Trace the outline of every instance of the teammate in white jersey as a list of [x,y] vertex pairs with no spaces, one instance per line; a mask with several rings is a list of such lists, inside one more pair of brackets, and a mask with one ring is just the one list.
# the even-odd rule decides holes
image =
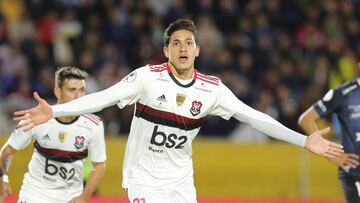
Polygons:
[[39,105],[31,109],[14,112],[17,117],[13,120],[29,120],[18,126],[30,129],[54,117],[74,115],[99,111],[105,107],[117,104],[121,108],[127,105],[135,104],[135,111],[126,148],[123,170],[123,181],[122,186],[127,190],[130,203],[196,203],[196,193],[193,180],[192,142],[199,131],[202,122],[207,115],[216,115],[226,119],[233,117],[272,137],[303,147],[316,154],[328,157],[334,157],[343,153],[341,145],[329,141],[321,137],[329,131],[328,129],[317,131],[308,137],[293,131],[287,128],[269,116],[253,109],[242,102],[217,78],[203,74],[194,69],[194,62],[200,51],[195,26],[191,20],[180,19],[170,25],[165,31],[163,52],[168,59],[167,63],[156,65],[147,65],[134,71],[113,86],[100,92],[88,95],[66,104],[51,106],[36,93],[33,94]]
[[[0,165],[5,178],[4,182],[8,179],[6,174],[10,165],[10,159],[15,152],[22,149],[34,140],[34,151],[30,162],[28,166],[28,171],[24,176],[23,183],[19,195],[19,203],[83,203],[88,201],[93,193],[104,174],[106,156],[105,152],[104,129],[102,121],[96,116],[92,114],[85,114],[80,116],[65,116],[51,119],[45,123],[41,124],[26,132],[21,128],[14,130],[7,142],[2,148],[0,154]],[[55,74],[55,84],[54,93],[57,98],[58,104],[65,103],[83,96],[85,92],[85,80],[87,73],[75,67],[64,67],[57,70]],[[88,154],[93,164],[93,168],[85,188],[83,188],[83,160]],[[4,183],[4,193],[8,193],[11,191],[9,183]]]

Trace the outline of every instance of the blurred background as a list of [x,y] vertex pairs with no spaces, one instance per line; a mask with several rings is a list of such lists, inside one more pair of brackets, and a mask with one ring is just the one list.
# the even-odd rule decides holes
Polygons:
[[[358,76],[357,64],[360,53],[359,0],[330,0],[324,1],[302,0],[101,0],[0,0],[0,134],[7,136],[13,129],[16,123],[11,120],[13,111],[35,105],[31,93],[36,90],[41,96],[54,103],[53,88],[54,72],[58,66],[72,65],[87,70],[91,75],[87,82],[87,92],[91,93],[111,86],[132,70],[147,64],[158,64],[166,61],[162,51],[162,38],[164,29],[173,21],[182,17],[193,19],[197,26],[200,38],[201,53],[196,62],[196,69],[207,74],[218,76],[243,101],[253,107],[272,116],[291,129],[300,131],[296,123],[298,116],[314,102],[321,98],[328,89]],[[336,176],[336,168],[323,159],[313,162],[316,158],[299,149],[273,142],[269,138],[234,120],[226,121],[216,117],[208,117],[194,146],[195,177],[199,176],[198,189],[200,196],[233,196],[249,198],[303,198],[340,199],[341,195]],[[104,121],[108,141],[114,138],[117,142],[124,143],[129,129],[133,110],[133,106],[120,110],[115,107],[107,108],[98,113]],[[255,187],[254,193],[241,191],[260,180],[253,180],[264,172],[264,177],[271,178],[275,171],[280,173],[278,179],[263,182],[263,186]],[[203,192],[209,183],[219,190],[226,181],[240,185],[230,186],[232,193]],[[211,143],[210,150],[219,149],[214,154],[221,154],[216,163],[204,163],[208,155],[207,141]],[[245,178],[230,176],[227,181],[224,175],[229,174],[229,170],[238,175],[245,175],[253,172],[247,186],[240,186]],[[287,185],[275,192],[267,194],[276,183],[291,181],[290,176],[294,182],[294,188]],[[122,152],[117,152],[115,162],[119,167],[114,173],[121,175]],[[312,191],[314,178],[321,177],[318,181],[325,193]],[[214,173],[207,176],[208,183],[202,185],[204,171],[209,171],[208,166]],[[288,178],[285,177],[287,170],[279,167],[282,162],[285,167],[292,168]],[[116,184],[116,190],[121,196],[120,178]],[[245,169],[255,161],[261,163],[253,168]],[[108,151],[109,156],[116,152]],[[17,178],[21,183],[22,175]],[[328,118],[336,122],[337,118]],[[214,168],[223,164],[225,167]],[[227,165],[235,163],[240,166]],[[334,132],[338,132],[335,124]],[[109,165],[108,171],[113,171]],[[106,193],[105,189],[99,191]]]

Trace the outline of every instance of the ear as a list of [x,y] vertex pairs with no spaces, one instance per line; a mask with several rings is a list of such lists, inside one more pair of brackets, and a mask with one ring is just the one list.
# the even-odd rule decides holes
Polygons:
[[169,58],[169,51],[168,47],[163,47],[163,52],[166,58]]
[[54,94],[58,100],[61,98],[61,89],[57,87],[55,87],[54,90]]
[[195,56],[198,57],[200,53],[200,46],[197,45],[196,52],[195,51]]

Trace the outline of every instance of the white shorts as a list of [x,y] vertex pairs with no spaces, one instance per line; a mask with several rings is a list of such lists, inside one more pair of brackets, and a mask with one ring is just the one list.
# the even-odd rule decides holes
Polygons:
[[196,196],[196,191],[194,185],[192,177],[191,179],[179,185],[175,188],[169,189],[153,189],[146,187],[139,186],[127,188],[127,192],[130,203],[197,203]]

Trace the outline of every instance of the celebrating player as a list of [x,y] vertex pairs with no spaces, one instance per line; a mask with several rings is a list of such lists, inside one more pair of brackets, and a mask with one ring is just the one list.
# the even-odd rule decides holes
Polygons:
[[184,19],[179,19],[168,26],[164,34],[164,55],[168,58],[168,62],[158,65],[147,65],[135,70],[112,87],[93,94],[87,95],[69,103],[51,106],[36,93],[33,94],[39,105],[33,108],[16,112],[14,120],[28,120],[18,126],[30,129],[54,117],[74,115],[99,111],[106,107],[117,104],[120,109],[127,105],[135,104],[135,111],[126,148],[123,170],[123,181],[122,186],[128,191],[129,202],[164,203],[197,203],[193,177],[192,142],[199,131],[204,118],[208,115],[215,115],[227,119],[234,117],[238,120],[246,123],[258,130],[273,137],[305,148],[314,153],[328,157],[334,157],[342,154],[342,146],[326,140],[322,137],[329,129],[320,130],[307,137],[287,128],[269,116],[253,109],[242,102],[216,77],[206,75],[194,69],[194,63],[200,52],[196,28],[192,21]]
[[[10,164],[11,158],[16,151],[26,147],[34,138],[34,151],[28,167],[29,171],[25,174],[19,197],[19,202],[34,203],[84,203],[88,201],[96,188],[104,173],[106,156],[105,151],[104,130],[102,121],[96,116],[92,114],[85,114],[81,116],[63,116],[51,119],[44,123],[33,128],[25,133],[22,128],[15,129],[1,150],[0,155],[0,166],[5,196],[11,192],[7,174]],[[85,91],[85,80],[87,73],[75,67],[64,67],[57,70],[55,74],[55,86],[54,91],[58,104],[69,102],[84,95]],[[93,165],[93,169],[84,189],[83,187],[83,159],[89,155]]]

